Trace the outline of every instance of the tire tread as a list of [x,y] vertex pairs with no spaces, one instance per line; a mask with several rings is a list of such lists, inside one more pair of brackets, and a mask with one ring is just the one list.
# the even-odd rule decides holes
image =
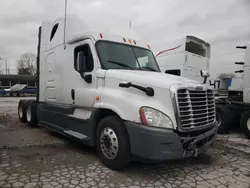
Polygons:
[[243,113],[242,114],[240,122],[240,127],[243,132],[244,133],[246,137],[250,139],[250,131],[247,127],[247,122],[250,117],[250,111],[247,111]]
[[[108,116],[101,120],[97,128],[96,145],[100,158],[104,165],[108,167],[113,170],[123,170],[130,162],[130,144],[128,134],[125,126],[124,123],[119,117],[115,116]],[[101,148],[100,147],[100,142],[99,140],[101,132],[105,127],[109,127],[113,129],[118,137],[119,147],[118,153],[115,159],[111,160],[107,159],[102,152]]]

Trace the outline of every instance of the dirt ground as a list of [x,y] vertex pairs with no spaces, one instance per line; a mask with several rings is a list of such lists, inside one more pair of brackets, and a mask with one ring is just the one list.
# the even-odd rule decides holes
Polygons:
[[111,187],[115,188],[122,187],[137,188],[142,187],[177,188],[181,187],[186,188],[192,187],[205,188],[209,187],[224,188],[228,187],[235,188],[250,188],[250,151],[250,142],[242,136],[238,134],[219,136],[218,141],[215,147],[209,150],[206,154],[196,158],[174,161],[158,165],[138,163],[133,163],[125,170],[121,172],[117,172],[110,170],[101,164],[94,148],[90,148],[83,145],[76,141],[72,141],[57,134],[40,127],[36,128],[32,128],[20,123],[17,117],[17,105],[20,98],[13,98],[5,97],[0,99],[0,187],[22,187],[26,188],[35,187],[45,187],[49,188],[60,187]]

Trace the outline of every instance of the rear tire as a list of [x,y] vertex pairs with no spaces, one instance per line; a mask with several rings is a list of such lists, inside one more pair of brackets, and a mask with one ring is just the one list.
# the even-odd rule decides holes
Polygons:
[[250,139],[250,111],[245,112],[243,113],[241,118],[240,125],[241,129],[246,136]]
[[97,150],[99,154],[101,160],[104,165],[113,170],[123,170],[130,162],[130,144],[128,134],[125,126],[123,121],[117,117],[115,116],[111,116],[103,119],[100,122],[97,129],[96,144]]
[[10,96],[16,97],[19,95],[15,92],[12,92],[12,95]]
[[20,97],[24,97],[24,93],[22,92],[20,93],[19,94]]
[[228,133],[228,131],[230,127],[230,122],[231,118],[230,116],[231,112],[226,106],[220,105],[217,104],[216,107],[216,119],[218,123],[218,132],[219,134]]
[[33,100],[29,100],[27,101],[26,114],[26,118],[28,126],[35,127],[37,126],[37,112],[36,107],[37,109],[36,102]]
[[26,116],[26,112],[27,100],[20,100],[18,106],[18,114],[19,120],[23,123],[25,123],[27,121]]

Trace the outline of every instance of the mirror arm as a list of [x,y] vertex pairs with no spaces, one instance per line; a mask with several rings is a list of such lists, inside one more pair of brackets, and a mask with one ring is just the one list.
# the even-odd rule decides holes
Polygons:
[[82,78],[83,79],[88,83],[92,83],[92,75],[91,74],[85,75],[83,74],[85,73],[80,73],[80,74]]
[[206,84],[207,80],[208,77],[204,77],[204,79],[203,83]]

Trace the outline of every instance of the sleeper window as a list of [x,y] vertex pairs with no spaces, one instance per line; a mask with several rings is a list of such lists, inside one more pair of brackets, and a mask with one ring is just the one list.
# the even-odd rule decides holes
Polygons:
[[58,23],[55,25],[54,25],[53,29],[52,29],[50,37],[50,41],[52,41],[52,40],[55,35],[59,25]]

